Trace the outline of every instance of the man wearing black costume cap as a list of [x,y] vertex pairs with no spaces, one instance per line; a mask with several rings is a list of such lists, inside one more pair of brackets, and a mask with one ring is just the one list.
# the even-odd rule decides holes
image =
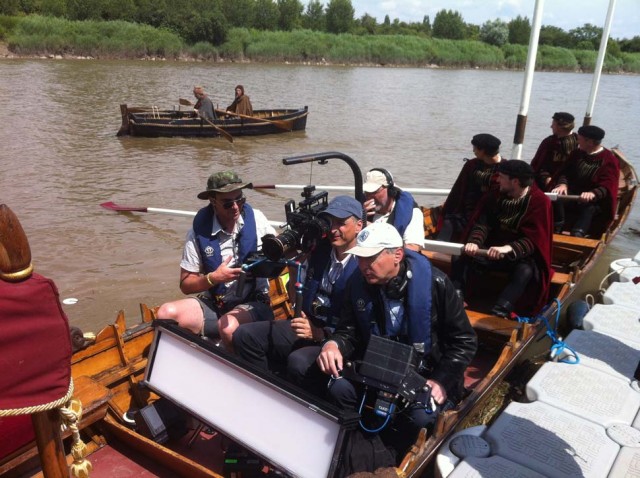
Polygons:
[[490,134],[478,134],[472,137],[473,152],[476,158],[467,159],[454,184],[444,204],[438,227],[438,240],[446,241],[457,240],[466,227],[469,220],[482,196],[491,189],[497,189],[496,174],[496,168],[502,159],[499,150],[501,142],[498,138]]
[[[595,237],[602,234],[616,213],[618,185],[620,169],[617,157],[609,150],[601,146],[601,142],[605,135],[605,130],[593,125],[581,126],[578,131],[578,148],[569,156],[565,168],[560,172],[556,187],[551,191],[563,195],[567,194],[580,195],[580,202],[569,204],[562,203],[556,210],[556,231],[561,231],[565,218],[565,211],[576,218],[570,228],[572,236],[583,237],[589,234]],[[595,225],[591,227],[595,219]]]
[[[520,160],[503,160],[498,167],[499,191],[492,191],[484,196],[470,221],[463,257],[453,265],[453,282],[460,290],[464,290],[468,274],[474,269],[486,269],[508,272],[509,282],[499,295],[491,311],[495,316],[510,317],[512,312],[521,315],[535,315],[547,302],[550,281],[553,273],[551,268],[552,230],[552,213],[551,202],[534,183],[534,173],[529,164]],[[488,249],[487,257],[477,257],[480,247]]]
[[578,146],[577,140],[578,135],[572,132],[575,125],[574,120],[574,116],[566,112],[556,112],[552,117],[551,129],[553,134],[544,139],[539,146],[535,155],[531,162],[531,165],[535,173],[535,178],[538,185],[543,191],[551,191],[556,185],[557,175],[564,166],[569,156]]

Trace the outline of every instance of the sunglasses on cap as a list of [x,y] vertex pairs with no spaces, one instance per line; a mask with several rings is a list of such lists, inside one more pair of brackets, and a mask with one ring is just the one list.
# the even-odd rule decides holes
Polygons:
[[230,199],[223,202],[221,204],[222,207],[227,210],[232,208],[236,203],[239,208],[244,205],[246,201],[246,197],[242,196],[239,197],[235,199]]

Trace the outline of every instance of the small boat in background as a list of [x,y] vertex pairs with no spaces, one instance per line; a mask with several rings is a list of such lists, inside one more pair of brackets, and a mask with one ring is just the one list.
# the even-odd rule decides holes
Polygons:
[[241,136],[251,136],[282,133],[296,131],[305,131],[308,113],[308,107],[292,109],[255,110],[251,116],[230,114],[211,121],[195,116],[193,110],[162,110],[155,107],[149,108],[131,107],[120,105],[122,120],[122,125],[116,136],[169,137],[177,136],[186,137],[218,137],[222,135]]

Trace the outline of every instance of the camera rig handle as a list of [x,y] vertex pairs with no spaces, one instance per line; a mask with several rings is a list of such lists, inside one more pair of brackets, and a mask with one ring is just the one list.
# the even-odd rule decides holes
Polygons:
[[343,153],[337,152],[325,152],[323,153],[315,153],[304,155],[283,158],[282,162],[285,165],[290,165],[317,161],[321,165],[327,164],[327,160],[333,158],[340,159],[346,162],[352,170],[354,178],[355,194],[355,198],[362,203],[364,201],[363,184],[362,173],[358,165],[353,158]]

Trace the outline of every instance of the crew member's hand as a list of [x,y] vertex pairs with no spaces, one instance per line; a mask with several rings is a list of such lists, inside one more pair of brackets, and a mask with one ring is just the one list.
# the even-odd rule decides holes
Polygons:
[[544,179],[544,184],[545,186],[549,185],[550,182],[551,184],[552,178],[549,176]]
[[367,216],[371,216],[375,214],[375,208],[376,206],[374,198],[366,200],[363,204],[363,207],[365,211],[365,215]]
[[579,201],[582,202],[591,202],[595,200],[596,196],[593,192],[584,192],[580,194],[580,198]]
[[471,256],[471,257],[475,256],[478,250],[479,250],[479,246],[477,244],[473,243],[466,243],[464,246],[463,250],[465,254]]
[[324,331],[320,328],[313,325],[302,311],[302,317],[296,317],[291,320],[291,326],[297,337],[301,339],[304,339],[320,341],[324,338]]
[[343,358],[337,345],[334,341],[330,341],[325,344],[316,360],[316,362],[322,372],[328,375],[338,377],[343,367]]
[[229,263],[230,263],[234,257],[230,256],[224,260],[220,266],[211,274],[211,278],[218,283],[223,283],[238,279],[242,271],[241,267],[229,267]]
[[431,387],[431,396],[439,406],[440,405],[444,404],[447,398],[447,394],[445,389],[439,382],[429,379],[425,382]]
[[566,195],[568,191],[567,186],[566,184],[560,184],[554,188],[551,192],[560,195]]
[[493,260],[497,260],[501,259],[505,255],[514,250],[509,244],[504,246],[495,246],[491,247],[487,250],[487,254],[488,258]]

